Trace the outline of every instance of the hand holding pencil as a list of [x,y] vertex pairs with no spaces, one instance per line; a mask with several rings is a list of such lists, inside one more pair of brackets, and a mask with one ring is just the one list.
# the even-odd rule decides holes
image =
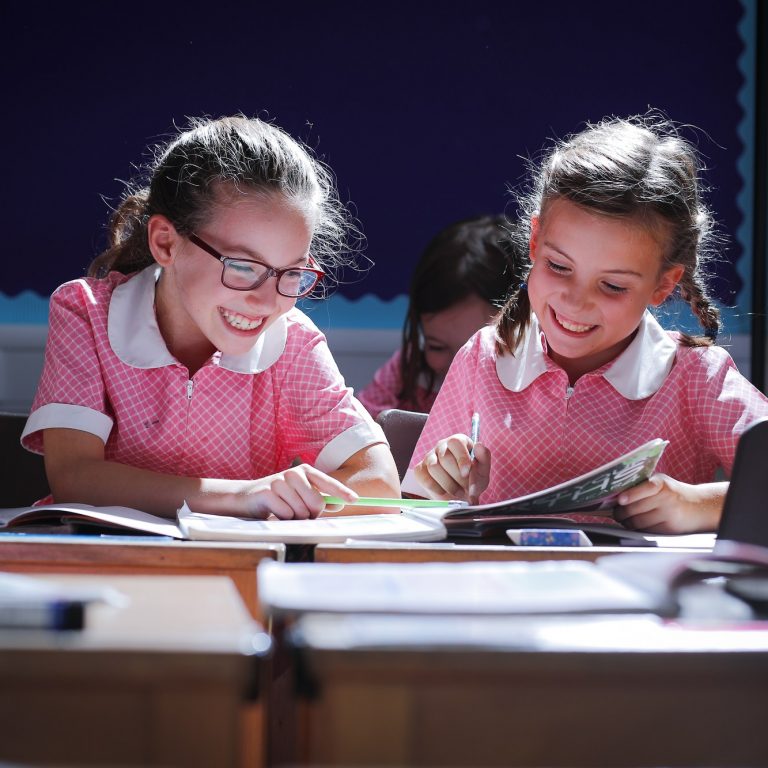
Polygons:
[[470,436],[463,434],[455,434],[438,442],[414,468],[415,477],[425,489],[431,498],[446,501],[452,499],[464,500],[471,504],[477,504],[481,493],[487,486],[489,481],[491,456],[489,450],[480,441],[480,415],[474,412],[470,425]]

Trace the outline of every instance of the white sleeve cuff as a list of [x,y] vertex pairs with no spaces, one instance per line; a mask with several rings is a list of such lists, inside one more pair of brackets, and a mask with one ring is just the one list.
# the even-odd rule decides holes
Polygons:
[[351,427],[335,437],[321,450],[315,462],[316,468],[326,473],[339,468],[353,454],[370,445],[381,443],[388,444],[383,432],[379,425],[371,421],[363,421]]
[[22,434],[22,439],[40,430],[52,428],[63,428],[80,430],[93,434],[106,443],[114,424],[113,420],[104,414],[87,407],[69,404],[49,403],[36,410],[29,416]]

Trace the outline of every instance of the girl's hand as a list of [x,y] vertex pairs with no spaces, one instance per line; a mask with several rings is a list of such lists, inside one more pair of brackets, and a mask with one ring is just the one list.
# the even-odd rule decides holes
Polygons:
[[435,448],[426,454],[423,460],[413,468],[416,478],[432,498],[465,500],[472,504],[477,504],[480,494],[487,488],[489,481],[491,457],[490,451],[479,442],[474,444],[474,462],[470,456],[473,444],[470,438],[462,434],[455,434],[438,442]]
[[357,500],[358,496],[355,492],[339,481],[309,465],[302,464],[289,469],[251,482],[242,496],[245,506],[244,514],[248,516],[263,518],[271,514],[280,519],[305,519],[318,517],[324,511],[325,505],[322,493],[339,497],[351,503]]
[[624,492],[618,498],[619,505],[614,512],[615,519],[631,529],[658,533],[677,534],[717,530],[728,485],[727,481],[694,485],[681,482],[658,472],[647,481]]

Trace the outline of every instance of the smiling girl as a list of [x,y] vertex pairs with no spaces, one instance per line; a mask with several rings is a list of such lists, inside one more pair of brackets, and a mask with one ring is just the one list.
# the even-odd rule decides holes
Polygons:
[[264,121],[237,116],[196,122],[157,153],[146,187],[128,193],[111,219],[111,245],[91,266],[90,277],[63,284],[51,298],[45,366],[22,440],[27,449],[43,453],[54,501],[127,506],[171,516],[185,499],[194,511],[250,516],[311,517],[323,511],[322,492],[353,502],[358,495],[398,496],[397,473],[382,432],[348,390],[318,329],[294,306],[298,297],[308,295],[342,257],[348,222],[327,170],[306,149],[280,129]]
[[[530,197],[524,201],[520,234],[527,242],[531,265],[527,280],[509,299],[496,326],[482,330],[457,354],[415,450],[402,490],[415,494],[493,502],[537,491],[571,479],[657,437],[669,441],[654,477],[622,494],[614,517],[629,527],[659,532],[716,530],[728,482],[712,482],[717,466],[729,474],[739,436],[754,419],[768,416],[768,399],[739,374],[727,352],[711,344],[719,329],[719,317],[704,288],[703,272],[712,220],[700,197],[697,154],[670,126],[636,118],[605,120],[570,138],[546,156]],[[677,288],[706,332],[701,338],[663,330],[648,308],[661,305]],[[475,411],[482,417],[482,441],[474,445],[465,434]]]

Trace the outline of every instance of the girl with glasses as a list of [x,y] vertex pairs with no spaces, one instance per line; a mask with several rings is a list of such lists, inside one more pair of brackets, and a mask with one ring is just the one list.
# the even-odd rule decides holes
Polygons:
[[[427,421],[403,482],[403,490],[418,495],[466,499],[488,503],[509,499],[551,487],[596,468],[657,437],[669,441],[652,478],[621,494],[614,517],[629,527],[668,534],[717,529],[728,482],[712,482],[717,466],[729,474],[740,434],[755,419],[768,416],[768,398],[739,374],[726,350],[713,344],[720,327],[719,313],[706,294],[705,263],[712,254],[712,217],[701,196],[698,154],[669,123],[652,115],[627,119],[609,118],[580,132],[550,150],[521,205],[519,236],[531,259],[526,280],[512,293],[494,326],[483,329],[457,355]],[[701,337],[664,330],[648,308],[657,307],[674,294],[688,304],[703,330]],[[476,444],[466,435],[475,412],[482,421],[482,436]]]
[[63,284],[52,296],[44,370],[22,441],[28,449],[44,454],[53,500],[133,507],[172,516],[185,499],[193,511],[246,516],[313,517],[323,512],[323,492],[353,502],[358,495],[399,496],[397,471],[382,432],[346,387],[319,330],[295,305],[298,297],[308,295],[327,274],[351,259],[348,241],[354,230],[326,169],[309,151],[276,126],[260,120],[238,116],[197,121],[157,152],[146,184],[130,188],[111,219],[110,247],[93,262],[88,277]]

